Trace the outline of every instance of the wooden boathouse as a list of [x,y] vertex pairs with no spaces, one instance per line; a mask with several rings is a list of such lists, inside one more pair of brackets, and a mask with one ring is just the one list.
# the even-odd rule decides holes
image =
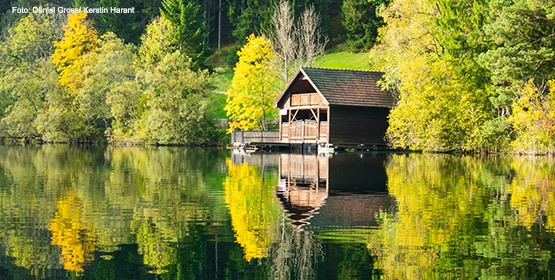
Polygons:
[[301,67],[295,74],[275,101],[272,107],[280,109],[279,130],[279,143],[302,144],[307,143],[316,144],[351,145],[385,145],[385,133],[388,125],[387,117],[394,104],[394,98],[390,92],[383,91],[377,83],[382,77],[384,73],[380,72],[336,69],[312,68]]

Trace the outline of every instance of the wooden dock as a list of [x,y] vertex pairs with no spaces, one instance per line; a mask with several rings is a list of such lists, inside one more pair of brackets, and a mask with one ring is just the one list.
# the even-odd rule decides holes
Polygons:
[[347,151],[386,151],[391,149],[384,145],[338,145],[319,143],[293,143],[280,141],[279,136],[279,131],[233,131],[231,136],[233,148],[248,151],[254,151],[258,150],[269,151],[288,151],[313,153],[322,152]]

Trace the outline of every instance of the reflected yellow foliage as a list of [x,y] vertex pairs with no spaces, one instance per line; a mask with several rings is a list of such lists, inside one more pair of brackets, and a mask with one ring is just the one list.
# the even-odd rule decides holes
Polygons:
[[513,159],[511,166],[514,170],[518,170],[509,187],[509,192],[511,195],[511,200],[510,205],[515,212],[516,224],[526,227],[529,231],[534,223],[543,223],[545,216],[546,229],[551,231],[555,230],[555,166],[555,162],[550,158],[543,158],[539,161],[537,158],[525,157],[522,157]]
[[525,275],[532,263],[546,265],[550,255],[550,247],[542,245],[546,242],[533,228],[543,228],[553,230],[555,220],[553,179],[555,174],[554,161],[548,158],[483,158],[471,156],[461,156],[430,154],[413,154],[409,155],[393,155],[386,166],[389,194],[395,197],[397,204],[397,212],[381,212],[381,226],[370,235],[368,247],[378,258],[374,268],[383,269],[383,279],[429,279],[478,278],[482,276],[510,276],[519,279],[515,271]]
[[[472,174],[472,170],[466,170],[464,163],[468,163],[469,159],[463,158],[458,161],[444,160],[444,155],[421,155],[417,156],[393,155],[387,167],[389,193],[397,199],[398,211],[395,216],[384,214],[382,228],[378,240],[373,240],[369,246],[379,257],[378,268],[383,269],[387,279],[417,279],[429,276],[430,270],[438,261],[439,252],[443,252],[459,230],[463,222],[476,214],[477,207],[480,203],[479,194],[483,192],[470,177],[461,175]],[[444,172],[445,166],[452,166],[451,172]],[[381,248],[375,247],[376,243],[382,243],[385,247]],[[452,164],[447,165],[446,161]]]
[[57,245],[61,247],[61,254],[60,263],[64,265],[64,269],[77,272],[83,272],[83,265],[93,259],[92,253],[95,249],[93,237],[93,230],[85,227],[82,217],[82,202],[72,193],[70,193],[62,199],[58,201],[55,216],[52,220],[49,228],[52,233],[52,244]]
[[244,257],[248,262],[254,258],[262,258],[267,256],[272,241],[276,238],[281,211],[280,207],[273,195],[274,189],[271,185],[275,182],[264,181],[264,173],[260,174],[257,166],[250,166],[246,164],[237,165],[233,165],[228,157],[226,160],[228,168],[228,174],[223,184],[225,189],[225,200],[227,204],[231,218],[231,223],[235,233],[236,240],[242,247],[244,251]]

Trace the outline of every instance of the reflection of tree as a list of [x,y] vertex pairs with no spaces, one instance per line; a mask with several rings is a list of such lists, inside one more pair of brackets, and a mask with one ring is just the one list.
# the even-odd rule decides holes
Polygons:
[[94,249],[93,230],[86,228],[83,222],[82,215],[82,206],[80,201],[76,198],[74,194],[69,194],[58,202],[58,207],[54,218],[51,222],[50,227],[52,234],[52,244],[57,245],[61,247],[61,256],[60,261],[66,270],[74,271],[79,273],[83,271],[83,264],[92,260],[92,253]]
[[319,263],[323,261],[324,254],[322,250],[322,245],[320,240],[316,239],[313,232],[303,231],[297,231],[293,225],[289,224],[282,220],[281,233],[281,237],[273,245],[271,250],[272,260],[271,279],[316,279],[316,270]]
[[[257,166],[252,166],[245,164],[237,165],[233,165],[230,159],[227,159],[228,171],[228,175],[224,181],[225,196],[237,242],[243,247],[245,260],[249,261],[254,258],[261,258],[267,256],[270,244],[277,236],[277,226],[280,218],[281,210],[273,194],[275,190],[272,186],[276,180],[264,180],[264,172],[260,175]],[[263,171],[266,167],[262,166]]]
[[550,256],[555,248],[550,241],[554,236],[544,231],[551,226],[543,224],[543,220],[551,220],[549,187],[554,171],[552,163],[542,159],[535,159],[536,165],[527,164],[519,158],[485,159],[463,156],[410,154],[412,155],[393,155],[387,166],[389,193],[397,199],[397,213],[382,212],[380,229],[371,235],[369,247],[378,258],[377,267],[383,270],[386,279],[458,278],[499,277],[503,278],[544,277],[549,263],[553,262]]
[[[181,260],[174,250],[176,242],[186,241],[188,236],[198,234],[191,231],[187,224],[202,221],[199,225],[204,226],[211,221],[225,222],[228,218],[221,187],[222,173],[217,165],[219,158],[218,151],[175,148],[122,148],[72,147],[60,145],[44,145],[40,147],[0,146],[0,244],[15,265],[28,269],[30,273],[40,278],[48,278],[53,269],[86,270],[88,261],[92,260],[92,250],[104,259],[94,261],[104,267],[111,267],[104,264],[124,244],[138,243],[137,250],[142,254],[143,260],[154,272],[168,271],[163,267],[174,265]],[[207,178],[216,183],[206,184]],[[58,261],[63,260],[63,267]]]
[[555,231],[555,171],[553,170],[555,163],[552,159],[546,158],[539,160],[535,158],[520,157],[514,159],[511,165],[514,170],[518,170],[509,186],[508,192],[512,195],[510,204],[513,210],[516,211],[516,223],[525,227],[530,230],[533,224],[545,224],[546,229],[550,231]]

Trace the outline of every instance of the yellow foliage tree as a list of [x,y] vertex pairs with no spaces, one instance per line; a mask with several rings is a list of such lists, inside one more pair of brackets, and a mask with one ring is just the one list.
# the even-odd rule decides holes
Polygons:
[[541,89],[536,88],[532,80],[522,89],[520,97],[512,106],[513,112],[508,121],[513,125],[517,137],[512,144],[513,149],[518,152],[531,154],[540,153],[555,153],[555,80],[551,80],[545,90],[545,94],[540,93]]
[[68,90],[71,97],[78,93],[74,89],[79,88],[83,82],[84,77],[82,69],[86,61],[85,56],[96,49],[98,36],[90,21],[85,20],[87,13],[76,13],[74,14],[68,14],[68,23],[63,27],[64,35],[60,41],[54,43],[55,51],[52,57],[52,63],[56,65],[59,73],[59,79],[60,85]]
[[232,120],[228,132],[235,130],[245,130],[258,129],[267,130],[267,121],[271,116],[277,112],[271,106],[277,96],[277,91],[275,85],[278,81],[272,73],[275,72],[273,61],[275,57],[271,43],[262,36],[255,36],[251,34],[248,38],[247,44],[238,52],[239,60],[234,69],[234,75],[230,89],[227,94],[227,104],[225,108],[228,117]]

